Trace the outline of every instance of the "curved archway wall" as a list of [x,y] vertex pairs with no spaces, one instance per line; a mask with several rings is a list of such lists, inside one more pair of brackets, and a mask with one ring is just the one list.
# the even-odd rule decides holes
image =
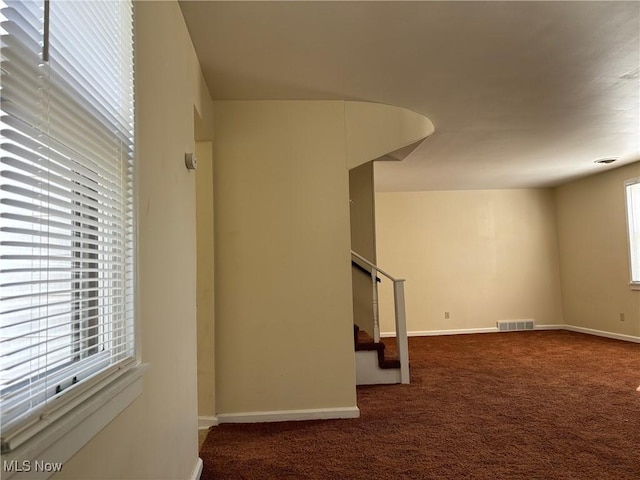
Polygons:
[[216,407],[219,421],[247,421],[357,416],[352,328],[353,319],[350,262],[349,169],[425,138],[433,132],[433,125],[425,117],[401,108],[358,102],[332,101],[214,101],[214,170],[215,320]]

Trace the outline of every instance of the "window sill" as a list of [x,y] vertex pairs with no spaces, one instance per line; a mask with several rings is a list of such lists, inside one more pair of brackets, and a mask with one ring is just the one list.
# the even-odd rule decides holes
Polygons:
[[142,393],[143,387],[142,379],[148,365],[142,364],[133,367],[70,412],[48,426],[36,435],[14,450],[3,455],[2,468],[2,478],[17,480],[25,478],[34,479],[47,479],[56,472],[47,469],[58,464],[63,465],[68,460],[119,414],[123,411]]
[[629,285],[630,289],[634,291],[640,291],[640,282],[630,282]]

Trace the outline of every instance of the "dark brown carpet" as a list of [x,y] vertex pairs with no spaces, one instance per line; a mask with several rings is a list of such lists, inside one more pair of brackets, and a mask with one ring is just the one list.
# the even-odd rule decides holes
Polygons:
[[204,465],[202,480],[227,479],[604,479],[610,480],[640,479],[640,393],[636,390],[640,383],[640,345],[563,331],[527,332],[409,338],[412,385],[358,387],[360,419],[219,426],[211,430],[200,452]]

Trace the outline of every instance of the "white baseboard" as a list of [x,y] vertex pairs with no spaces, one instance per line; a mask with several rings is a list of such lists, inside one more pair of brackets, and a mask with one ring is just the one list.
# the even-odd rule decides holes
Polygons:
[[189,480],[200,480],[203,468],[203,462],[201,458],[197,458],[196,464],[190,477],[189,476]]
[[[486,328],[456,329],[446,330],[413,331],[410,331],[406,334],[410,337],[423,336],[431,336],[454,335],[465,334],[488,333],[497,333],[498,329],[495,327],[488,327]],[[395,332],[384,332],[379,335],[384,338],[387,337],[394,337],[396,336]]]
[[555,325],[535,325],[534,329],[537,330],[561,330],[566,329],[564,325],[557,324]]
[[216,426],[220,423],[217,416],[199,416],[198,419],[198,430],[208,430],[211,426]]
[[632,336],[623,334],[619,334],[615,333],[592,329],[581,327],[569,325],[564,325],[563,328],[570,331],[604,337],[613,339],[620,340],[637,343],[640,343],[640,337]]
[[301,410],[271,411],[219,414],[217,416],[219,424],[228,423],[250,423],[269,422],[292,421],[309,420],[332,419],[342,419],[357,418],[361,415],[358,407],[345,407],[343,408],[309,409]]
[[[636,343],[640,343],[640,337],[620,334],[570,325],[535,325],[534,330],[564,330],[604,337],[614,339]],[[412,331],[408,332],[408,337],[417,336],[430,336],[453,335],[466,334],[489,333],[497,333],[498,329],[494,327],[489,327],[485,328],[458,329],[446,330]],[[379,335],[382,337],[395,337],[395,332],[384,332]]]

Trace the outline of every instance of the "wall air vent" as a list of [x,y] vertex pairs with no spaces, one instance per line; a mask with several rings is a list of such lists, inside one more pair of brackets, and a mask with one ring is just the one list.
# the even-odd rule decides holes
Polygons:
[[496,326],[499,332],[521,331],[534,330],[535,325],[535,321],[532,319],[528,319],[524,320],[505,320],[496,322]]

